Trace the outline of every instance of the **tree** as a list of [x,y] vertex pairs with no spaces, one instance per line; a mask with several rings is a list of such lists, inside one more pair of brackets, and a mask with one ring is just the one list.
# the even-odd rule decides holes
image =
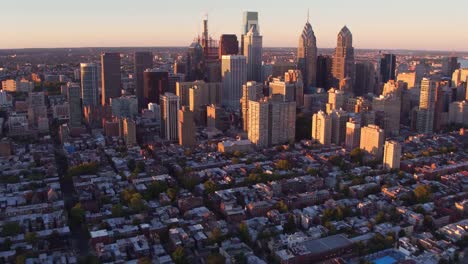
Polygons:
[[139,258],[137,262],[137,264],[152,264],[152,262],[150,258],[146,257],[141,257],[143,258]]
[[174,251],[171,256],[175,264],[182,264],[186,263],[186,258],[184,250],[181,246],[178,246]]
[[144,205],[141,194],[137,193],[135,193],[132,196],[131,200],[130,198],[130,208],[134,211],[139,212],[143,210],[144,209]]
[[294,216],[291,213],[288,217],[287,221],[283,226],[284,231],[287,233],[291,233],[295,232],[296,228],[296,225]]
[[379,211],[375,218],[375,222],[378,224],[385,222],[385,213],[383,211]]
[[77,203],[70,211],[70,217],[72,224],[77,225],[81,225],[85,220],[85,212],[82,208],[80,203]]
[[27,232],[25,235],[25,241],[29,243],[30,244],[34,244],[37,240],[37,234],[34,232]]
[[217,185],[214,181],[210,179],[211,180],[206,181],[203,185],[204,185],[205,191],[207,194],[211,194],[218,190],[218,186]]
[[136,167],[134,171],[134,172],[139,173],[144,172],[146,168],[146,166],[144,162],[143,161],[139,161],[136,163]]
[[123,214],[123,208],[121,204],[114,204],[111,209],[112,216],[115,217],[121,217]]
[[280,202],[276,203],[275,208],[281,212],[282,213],[286,213],[288,210],[288,206],[282,201],[278,201]]
[[421,203],[424,203],[428,201],[432,193],[431,191],[431,187],[428,185],[418,185],[414,190],[414,194],[417,201]]
[[24,264],[26,261],[26,256],[23,254],[19,254],[21,255],[17,255],[15,259],[15,264]]
[[173,188],[168,188],[166,192],[166,193],[171,200],[174,201],[176,199],[177,195],[177,190]]
[[127,166],[130,171],[134,171],[136,167],[136,164],[135,159],[129,159],[127,162]]
[[363,163],[364,152],[359,148],[355,148],[350,152],[350,156],[351,160],[353,163],[357,163],[360,167]]
[[206,260],[206,264],[223,264],[225,263],[225,259],[221,254],[217,253],[213,253],[209,255],[208,256]]
[[283,160],[279,160],[276,164],[276,168],[280,170],[289,170],[291,166],[288,160],[282,159]]
[[14,236],[20,233],[21,233],[21,229],[20,225],[16,222],[12,221],[13,222],[6,222],[3,226],[3,228],[1,234],[2,237],[10,236]]
[[219,228],[218,229],[217,227],[213,229],[209,237],[209,239],[212,243],[216,243],[220,242],[221,238],[222,238],[222,234]]
[[246,243],[250,241],[250,236],[247,224],[244,222],[242,222],[239,226],[239,232],[241,240]]

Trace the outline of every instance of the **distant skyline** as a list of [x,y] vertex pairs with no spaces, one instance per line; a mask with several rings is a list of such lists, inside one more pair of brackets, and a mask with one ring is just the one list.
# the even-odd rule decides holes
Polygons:
[[468,41],[466,11],[468,7],[468,0],[448,0],[444,1],[422,0],[405,1],[401,0],[336,0],[318,1],[296,0],[283,1],[273,0],[239,0],[235,1],[201,0],[196,1],[182,0],[163,1],[159,0],[98,0],[82,0],[75,2],[56,0],[3,0],[2,5],[2,28],[0,32],[0,49],[31,48],[156,46],[188,46],[202,30],[201,24],[204,16],[208,14],[210,35],[217,40],[221,34],[235,34],[240,38],[243,11],[259,11],[259,24],[265,47],[296,47],[302,30],[307,18],[307,9],[310,9],[310,22],[316,35],[318,48],[332,48],[336,46],[336,35],[343,26],[347,25],[353,34],[354,47],[361,49],[400,49],[425,50],[468,51]]

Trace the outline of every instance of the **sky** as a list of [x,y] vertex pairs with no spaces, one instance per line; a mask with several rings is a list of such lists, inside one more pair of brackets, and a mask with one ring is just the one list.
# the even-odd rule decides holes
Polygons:
[[352,31],[355,48],[386,49],[438,50],[455,51],[468,51],[468,0],[462,0],[286,0],[83,0],[75,1],[67,0],[0,0],[0,49],[21,48],[88,47],[163,46],[188,46],[201,31],[201,20],[208,13],[210,35],[217,39],[222,34],[237,34],[240,39],[243,11],[259,11],[259,21],[264,47],[297,47],[298,38],[307,19],[307,10],[310,10],[310,22],[317,38],[318,48],[333,48],[336,44],[336,36],[340,29],[345,25]]

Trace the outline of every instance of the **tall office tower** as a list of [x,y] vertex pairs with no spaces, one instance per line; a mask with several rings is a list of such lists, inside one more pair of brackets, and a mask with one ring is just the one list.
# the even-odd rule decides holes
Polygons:
[[354,56],[354,52],[352,34],[349,29],[345,25],[339,33],[337,39],[337,45],[334,56],[333,61],[333,76],[335,80],[335,84],[348,77],[354,82],[354,63],[355,61]]
[[466,101],[459,101],[455,102],[452,102],[449,106],[449,123],[464,126],[468,126],[468,102]]
[[345,101],[345,96],[344,92],[340,90],[336,90],[335,88],[331,88],[328,92],[328,102],[326,105],[326,111],[327,113],[331,113],[332,110],[338,110],[344,107]]
[[384,130],[379,127],[380,126],[374,125],[369,125],[361,128],[360,147],[363,150],[372,155],[377,159],[382,158],[384,141],[385,139]]
[[374,97],[372,103],[372,110],[375,111],[376,117],[375,124],[376,124],[385,131],[385,137],[395,136],[399,136],[400,126],[401,102],[401,97],[396,94],[390,94],[385,96]]
[[123,96],[115,98],[111,98],[110,103],[112,111],[112,116],[120,118],[134,118],[138,113],[138,101],[136,96],[132,95],[128,96]]
[[260,82],[264,80],[262,80],[262,51],[263,53],[262,44],[262,37],[258,31],[257,27],[253,26],[245,36],[244,34],[244,51],[243,53],[246,58],[247,68],[247,79],[250,81],[256,81]]
[[420,95],[419,108],[417,112],[417,121],[416,126],[417,132],[422,133],[432,133],[434,126],[434,116],[436,100],[437,86],[436,82],[428,78],[423,78],[421,82],[421,88]]
[[330,88],[332,85],[332,78],[333,80],[332,70],[333,60],[331,56],[324,55],[320,55],[318,56],[317,57],[317,87],[318,87],[326,89]]
[[324,112],[320,111],[312,116],[312,139],[317,141],[321,144],[327,146],[331,144],[331,132],[332,128],[331,117]]
[[[295,101],[298,107],[303,107],[303,91],[304,87],[300,75],[300,71],[291,70],[285,73],[285,78],[272,78],[268,84],[269,91],[269,95],[278,94],[282,95],[285,101]],[[299,103],[296,101],[299,100]]]
[[413,89],[416,85],[416,73],[414,72],[402,72],[404,73],[399,73],[397,76],[397,82],[403,82],[407,84],[407,89],[409,90]]
[[98,70],[96,64],[92,63],[80,63],[81,81],[81,90],[82,106],[94,106],[98,105],[99,96],[98,91]]
[[348,120],[349,116],[347,112],[342,110],[333,110],[331,114],[330,113],[332,127],[331,130],[331,143],[338,145],[342,145],[345,141],[346,137],[346,124]]
[[443,59],[442,66],[442,72],[444,75],[445,76],[450,77],[454,71],[460,67],[460,65],[458,62],[458,58],[456,57],[447,57]]
[[134,52],[134,69],[135,91],[136,96],[137,94],[138,104],[138,109],[140,110],[146,107],[144,93],[144,85],[143,74],[146,69],[153,69],[153,56],[151,52]]
[[400,164],[402,148],[401,144],[397,141],[391,140],[387,140],[389,141],[385,141],[384,150],[383,162],[383,166],[388,169],[398,169],[400,168]]
[[268,98],[263,98],[257,101],[249,100],[248,123],[248,139],[259,147],[264,147],[291,142],[294,141],[295,135],[296,107],[296,103],[284,101],[281,95]]
[[81,88],[78,84],[69,82],[67,85],[68,93],[67,91],[68,96],[69,116],[69,126],[72,128],[77,127],[81,127],[82,119],[81,93]]
[[461,85],[462,83],[466,83],[468,80],[468,69],[457,69],[453,72],[452,77],[452,87],[457,87]]
[[249,101],[257,101],[263,98],[263,84],[252,81],[253,82],[248,82],[244,85],[243,86],[242,90],[243,90],[241,101],[240,100],[242,114],[243,130],[248,133],[248,117]]
[[218,55],[220,59],[224,55],[238,55],[239,51],[239,43],[236,35],[234,34],[224,34],[220,36],[219,45],[219,53]]
[[241,51],[240,51],[242,55],[247,55],[245,54],[244,53],[244,37],[250,30],[253,26],[259,30],[258,16],[258,12],[245,11],[243,15],[242,33],[241,38]]
[[123,121],[123,134],[125,142],[128,145],[135,145],[137,144],[136,135],[136,124],[134,120],[129,118],[124,118]]
[[376,77],[374,64],[371,62],[360,62],[355,64],[355,78],[353,88],[353,92],[355,96],[360,96],[364,95],[368,93],[375,93],[374,88],[376,85],[376,80],[375,82]]
[[317,84],[317,49],[316,38],[308,17],[305,25],[301,35],[299,39],[299,43],[297,51],[297,60],[298,68],[301,70],[303,78],[304,86],[307,87],[311,86],[315,87]]
[[102,92],[102,105],[110,105],[110,98],[120,97],[121,93],[121,79],[120,66],[121,62],[120,57],[120,53],[102,53],[101,56],[101,70]]
[[210,128],[215,128],[223,132],[228,130],[229,128],[229,115],[221,106],[213,105],[209,105],[206,110],[207,114],[207,127]]
[[146,70],[143,74],[144,91],[143,96],[144,104],[146,105],[151,102],[156,103],[159,101],[160,96],[167,92],[169,84],[169,75],[167,71],[155,70]]
[[193,112],[188,109],[189,108],[183,106],[179,111],[178,109],[178,133],[179,145],[186,147],[192,147],[196,145],[196,140],[195,135],[196,129],[194,121],[194,116]]
[[182,74],[177,74],[170,72],[168,74],[168,84],[166,92],[174,93],[175,95],[176,91],[177,83],[179,82],[183,82],[185,76]]
[[396,96],[400,96],[402,95],[403,85],[405,83],[401,82],[395,82],[394,80],[390,80],[384,84],[383,88],[382,95],[385,96],[392,94]]
[[430,72],[430,66],[428,66],[424,60],[420,61],[415,67],[415,72],[416,78],[415,76],[416,81],[415,81],[417,85],[421,84],[421,82],[423,78],[428,76]]
[[395,80],[396,68],[396,58],[395,54],[383,54],[380,60],[380,81],[381,83],[385,83],[389,81],[390,80]]
[[191,81],[200,80],[204,78],[203,62],[203,49],[199,42],[198,41],[194,41],[189,47],[187,52],[186,59],[186,81]]
[[239,101],[242,95],[242,85],[247,82],[247,72],[246,57],[241,55],[223,55],[222,58],[222,83],[223,87],[222,98],[222,104],[226,107],[233,110],[239,110]]
[[162,128],[161,130],[162,138],[169,141],[177,141],[178,137],[178,119],[179,101],[179,97],[174,94],[166,92],[160,96],[161,118]]
[[357,120],[351,119],[346,124],[346,131],[345,146],[347,150],[352,150],[359,147],[360,145],[360,132],[361,128],[360,124]]

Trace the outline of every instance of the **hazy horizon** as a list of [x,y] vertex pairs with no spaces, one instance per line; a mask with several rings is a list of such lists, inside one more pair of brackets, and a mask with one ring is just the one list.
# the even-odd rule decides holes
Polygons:
[[353,1],[333,0],[317,3],[301,0],[289,0],[286,6],[283,1],[261,0],[254,1],[240,0],[232,2],[209,0],[190,1],[176,0],[165,2],[144,0],[124,1],[97,1],[85,0],[75,3],[53,0],[34,1],[30,0],[19,0],[3,3],[3,16],[7,26],[3,27],[0,49],[59,48],[116,47],[187,47],[201,31],[201,23],[204,15],[208,14],[210,35],[217,40],[221,34],[235,34],[240,38],[243,11],[249,10],[259,12],[259,24],[265,47],[278,47],[293,48],[297,46],[298,38],[307,19],[307,10],[310,9],[310,22],[317,38],[318,48],[333,48],[336,44],[336,35],[343,26],[347,25],[353,34],[354,47],[358,49],[452,51],[467,52],[468,34],[461,34],[460,29],[468,28],[468,22],[465,18],[465,10],[468,10],[468,1],[458,0],[448,0],[444,2],[445,6],[451,7],[450,12],[440,12],[440,4],[419,0],[411,1],[395,0],[390,2],[386,1],[358,0]]

